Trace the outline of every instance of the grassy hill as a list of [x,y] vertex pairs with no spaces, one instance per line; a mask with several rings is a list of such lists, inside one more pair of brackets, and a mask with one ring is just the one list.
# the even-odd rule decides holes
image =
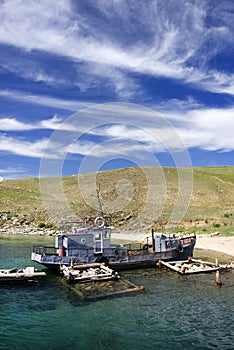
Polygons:
[[[141,168],[130,168],[99,172],[93,178],[94,174],[78,175],[63,177],[61,183],[60,194],[54,185],[55,179],[41,179],[42,188],[46,189],[46,195],[42,203],[41,192],[39,178],[25,178],[0,182],[0,225],[7,225],[32,224],[36,226],[43,223],[48,225],[53,224],[57,225],[61,219],[72,219],[66,208],[69,206],[73,216],[82,220],[86,218],[92,218],[100,214],[98,202],[95,191],[99,188],[104,211],[108,223],[120,229],[148,231],[152,228],[161,230],[167,223],[175,206],[179,189],[177,168],[155,168],[151,167]],[[193,169],[193,186],[189,204],[183,219],[176,228],[181,231],[211,232],[218,231],[223,233],[234,234],[233,220],[234,216],[234,167],[201,167]],[[186,168],[182,172],[182,181],[181,185],[184,191],[187,185],[186,178],[188,174]],[[186,198],[180,198],[177,208],[179,211],[183,206]],[[50,209],[50,216],[46,212],[45,203]],[[78,183],[82,184],[82,194]]]

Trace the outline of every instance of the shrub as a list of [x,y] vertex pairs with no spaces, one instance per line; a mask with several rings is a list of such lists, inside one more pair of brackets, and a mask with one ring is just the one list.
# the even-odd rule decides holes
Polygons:
[[40,222],[39,224],[38,222],[38,228],[45,228],[46,224],[44,222]]
[[219,223],[215,223],[214,222],[213,227],[217,228],[221,226],[220,225]]
[[38,228],[47,228],[56,229],[57,228],[56,225],[52,224],[54,223],[49,223],[42,222],[38,223]]

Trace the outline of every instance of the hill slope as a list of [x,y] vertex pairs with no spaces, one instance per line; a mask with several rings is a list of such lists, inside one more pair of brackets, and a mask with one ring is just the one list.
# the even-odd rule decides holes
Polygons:
[[[175,206],[180,210],[184,205],[187,209],[184,217],[177,229],[184,230],[199,228],[204,231],[217,230],[233,232],[234,202],[234,167],[201,167],[193,169],[193,184],[191,196],[188,189],[189,198],[180,198],[177,204],[178,193],[182,189],[182,195],[187,183],[185,179],[188,175],[185,168],[182,181],[180,185],[181,175],[173,168],[136,168],[131,168],[100,172],[96,174],[78,175],[62,178],[60,193],[54,186],[54,178],[46,179],[28,178],[4,181],[0,185],[0,225],[37,224],[41,222],[57,224],[62,219],[69,219],[78,218],[82,220],[100,215],[99,206],[95,191],[99,187],[104,213],[108,222],[116,227],[123,228],[127,230],[148,230],[152,228],[160,229],[167,224]],[[40,194],[42,189],[46,189],[46,195],[43,202]],[[49,216],[46,211],[45,206],[49,207]],[[187,199],[190,199],[188,207],[186,203]],[[73,217],[68,217],[71,212]],[[79,188],[81,184],[82,194]]]

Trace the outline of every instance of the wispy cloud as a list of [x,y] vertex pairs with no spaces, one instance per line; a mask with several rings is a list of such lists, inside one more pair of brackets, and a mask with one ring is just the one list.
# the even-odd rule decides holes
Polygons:
[[23,156],[37,158],[41,158],[43,154],[43,152],[47,145],[48,141],[47,139],[43,139],[32,142],[25,140],[25,138],[15,138],[9,137],[5,135],[0,135],[0,151],[2,151],[13,154]]
[[[24,123],[14,119],[6,118],[2,119],[1,129],[5,131],[11,131],[48,129],[58,131],[57,135],[32,142],[27,140],[27,133],[22,137],[15,138],[2,135],[0,139],[0,150],[30,157],[41,157],[46,148],[46,157],[56,158],[67,153],[86,155],[99,144],[99,152],[95,153],[97,157],[106,154],[122,152],[125,146],[125,153],[134,152],[144,146],[151,152],[161,152],[167,149],[175,149],[196,147],[205,150],[213,150],[221,152],[234,151],[233,131],[234,127],[234,108],[195,108],[195,102],[192,110],[183,110],[182,114],[177,111],[159,109],[161,113],[132,104],[109,104],[99,105],[95,108],[87,109],[82,112],[63,120],[56,116],[36,123]],[[135,143],[126,147],[126,142],[130,141]],[[115,139],[118,145],[118,150],[114,145]],[[91,120],[96,125],[95,127],[91,127]],[[106,141],[112,142],[107,146]]]
[[15,167],[17,168],[12,167],[8,167],[8,168],[1,169],[0,167],[0,173],[1,175],[18,174],[25,173],[25,169],[24,169],[21,167]]
[[[57,58],[66,56],[77,70],[76,84],[81,89],[91,88],[95,82],[95,76],[99,77],[102,86],[104,79],[117,95],[128,97],[139,92],[139,86],[129,73],[134,72],[141,74],[146,74],[156,77],[162,76],[172,79],[178,79],[186,83],[193,84],[213,92],[234,94],[234,75],[224,71],[224,65],[219,70],[219,65],[211,65],[213,59],[234,42],[234,28],[231,19],[232,7],[229,2],[224,1],[211,6],[209,1],[190,2],[186,1],[148,1],[143,7],[141,2],[123,0],[111,2],[101,0],[95,2],[87,1],[86,7],[80,2],[60,0],[56,1],[25,2],[12,0],[1,2],[0,19],[1,23],[0,34],[0,42],[6,45],[11,45],[28,51],[37,50],[55,55]],[[22,69],[9,63],[7,68],[36,81],[53,82],[54,77],[40,67],[40,69],[23,67]],[[58,82],[64,83],[64,78],[56,75]],[[81,71],[87,73],[82,76]],[[113,25],[113,21],[119,25]]]
[[19,121],[15,118],[0,118],[1,125],[0,128],[1,131],[23,131],[36,130],[45,129],[54,130],[58,129],[62,126],[63,130],[73,131],[73,127],[70,125],[65,123],[61,123],[62,119],[57,117],[56,115],[51,118],[46,120],[42,120],[38,122],[31,123],[27,123]]
[[9,180],[14,179],[20,177],[24,177],[28,175],[27,172],[27,170],[21,167],[7,167],[3,169],[0,168],[0,182],[1,182],[5,180]]
[[32,130],[34,127],[32,125],[22,122],[19,121],[14,118],[1,118],[0,120],[1,124],[0,129],[2,131],[7,131]]
[[57,98],[50,96],[42,95],[37,95],[29,93],[16,90],[1,90],[0,93],[0,97],[17,101],[25,103],[28,103],[40,105],[71,111],[76,112],[93,104],[86,101],[82,101],[66,100],[61,98]]

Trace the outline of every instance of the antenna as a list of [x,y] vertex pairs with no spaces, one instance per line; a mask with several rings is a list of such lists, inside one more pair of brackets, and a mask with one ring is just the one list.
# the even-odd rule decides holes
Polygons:
[[104,217],[103,209],[102,204],[100,198],[100,185],[99,183],[99,188],[96,190],[98,202],[100,210],[102,217]]

